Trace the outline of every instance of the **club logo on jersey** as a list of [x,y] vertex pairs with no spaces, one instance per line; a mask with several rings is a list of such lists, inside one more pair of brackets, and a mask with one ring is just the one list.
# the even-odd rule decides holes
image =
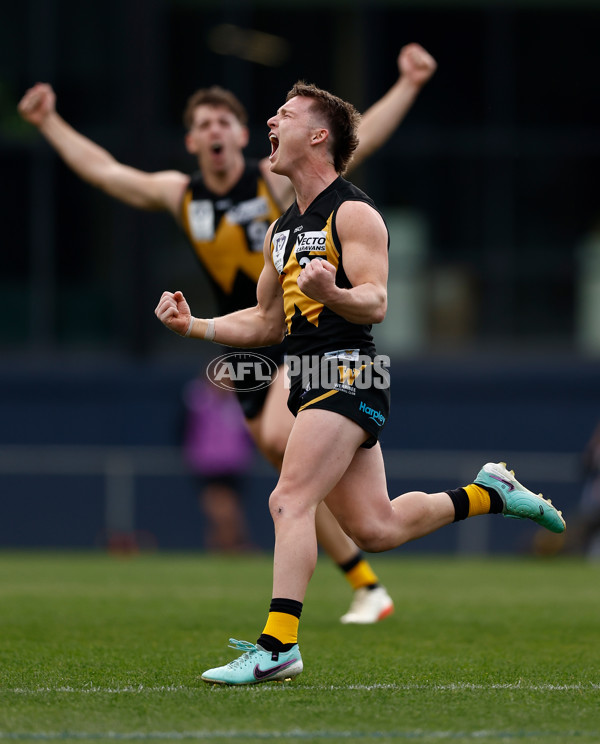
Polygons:
[[326,253],[326,247],[327,233],[324,231],[307,231],[298,235],[295,250],[295,254],[313,252]]
[[265,388],[272,384],[278,376],[279,370],[277,365],[272,359],[257,353],[240,351],[227,353],[212,360],[207,367],[206,374],[211,383],[225,390],[243,392],[249,392]]
[[215,229],[215,217],[213,205],[211,200],[192,200],[188,206],[188,216],[191,232],[195,240],[202,241],[208,241],[214,239]]
[[285,249],[288,241],[290,230],[286,230],[275,234],[272,238],[273,247],[272,258],[274,266],[279,274],[283,273]]

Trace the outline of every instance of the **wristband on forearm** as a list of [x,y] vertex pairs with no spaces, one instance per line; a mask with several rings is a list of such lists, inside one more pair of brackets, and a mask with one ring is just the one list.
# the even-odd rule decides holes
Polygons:
[[215,337],[215,320],[210,318],[207,322],[207,328],[205,332],[204,339],[208,341],[213,341]]
[[[213,341],[215,336],[215,323],[214,319],[209,319],[207,322],[207,327],[205,332],[204,339],[208,341]],[[195,318],[191,316],[189,325],[183,337],[190,337],[191,335],[194,322]]]

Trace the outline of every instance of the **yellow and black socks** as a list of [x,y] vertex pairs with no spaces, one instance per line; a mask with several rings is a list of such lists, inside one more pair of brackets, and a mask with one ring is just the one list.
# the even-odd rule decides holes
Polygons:
[[469,484],[467,486],[446,491],[453,503],[455,510],[455,522],[471,517],[491,513],[502,513],[504,507],[504,503],[499,495],[494,489],[486,488],[476,484]]
[[300,601],[282,598],[272,598],[268,618],[262,633],[257,642],[265,650],[275,653],[289,650],[297,643],[298,627],[303,605]]
[[359,551],[354,558],[344,564],[339,564],[340,568],[354,591],[361,588],[373,589],[379,586],[378,578],[367,561],[363,557],[361,552]]

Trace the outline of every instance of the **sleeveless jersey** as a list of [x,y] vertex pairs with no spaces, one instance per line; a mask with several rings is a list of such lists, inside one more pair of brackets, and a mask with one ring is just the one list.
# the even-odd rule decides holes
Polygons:
[[281,215],[281,211],[260,172],[258,162],[247,162],[241,179],[226,195],[219,196],[208,190],[199,171],[193,175],[183,197],[181,209],[181,219],[184,230],[200,263],[207,275],[215,292],[219,315],[256,305],[256,285],[264,264],[263,243],[269,225]]
[[362,201],[376,209],[374,203],[366,194],[342,177],[338,178],[317,196],[304,213],[300,214],[296,202],[283,214],[274,226],[271,243],[271,256],[282,286],[288,336],[288,355],[318,355],[332,350],[357,349],[362,353],[374,356],[375,350],[370,325],[351,323],[325,306],[302,293],[297,284],[299,273],[311,260],[325,259],[336,268],[336,285],[342,288],[352,288],[344,270],[342,248],[336,229],[336,215],[341,204],[346,201]]

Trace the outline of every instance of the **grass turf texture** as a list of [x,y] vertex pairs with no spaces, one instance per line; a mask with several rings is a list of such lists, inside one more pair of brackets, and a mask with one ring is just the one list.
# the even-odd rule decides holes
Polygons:
[[337,621],[352,599],[348,584],[323,556],[309,588],[300,630],[305,672],[291,683],[235,688],[208,686],[198,678],[203,669],[230,661],[237,653],[227,647],[228,636],[254,641],[262,628],[268,606],[271,580],[271,556],[218,558],[201,555],[153,555],[124,560],[101,554],[0,553],[0,739],[24,741],[207,741],[398,742],[600,742],[600,566],[570,560],[532,560],[375,557],[371,561],[396,601],[396,614],[377,626],[343,626]]

